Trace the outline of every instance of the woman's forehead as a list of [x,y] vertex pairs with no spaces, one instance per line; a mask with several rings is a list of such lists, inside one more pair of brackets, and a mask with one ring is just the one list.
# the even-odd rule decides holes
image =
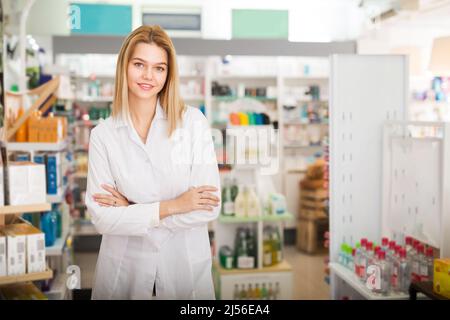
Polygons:
[[136,45],[136,46],[130,59],[138,59],[144,62],[151,63],[151,64],[166,63],[167,65],[167,54],[165,50],[155,44],[141,43]]

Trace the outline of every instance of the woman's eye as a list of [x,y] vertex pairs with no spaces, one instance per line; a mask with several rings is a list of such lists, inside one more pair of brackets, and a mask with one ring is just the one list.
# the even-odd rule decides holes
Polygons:
[[135,63],[134,65],[139,68],[143,67],[143,64],[141,63]]
[[158,67],[156,68],[158,72],[163,72],[165,69],[162,67]]

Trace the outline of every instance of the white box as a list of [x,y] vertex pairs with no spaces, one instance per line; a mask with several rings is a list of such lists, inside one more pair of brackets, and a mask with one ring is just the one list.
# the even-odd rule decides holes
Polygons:
[[0,277],[3,276],[7,276],[7,263],[6,256],[7,258],[6,251],[6,236],[0,229]]
[[9,183],[10,205],[23,205],[45,203],[46,201],[46,182],[45,165],[28,162],[11,162],[8,167],[9,173]]
[[25,255],[26,259],[26,272],[29,273],[37,272],[41,272],[45,271],[46,267],[45,258],[45,236],[43,232],[30,224],[26,223],[9,224],[6,228],[7,231],[17,236],[25,236],[26,238]]
[[17,275],[22,275],[26,273],[26,235],[16,235],[10,228],[11,224],[4,227],[4,231],[7,236],[7,270],[8,276]]

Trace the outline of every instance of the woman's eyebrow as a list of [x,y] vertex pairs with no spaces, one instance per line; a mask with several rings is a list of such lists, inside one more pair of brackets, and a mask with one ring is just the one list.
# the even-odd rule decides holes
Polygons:
[[[134,57],[130,60],[137,60],[145,63],[149,63],[149,62],[141,58],[137,57]],[[154,63],[154,65],[166,65],[167,67],[167,63],[163,62],[156,62],[158,63]]]

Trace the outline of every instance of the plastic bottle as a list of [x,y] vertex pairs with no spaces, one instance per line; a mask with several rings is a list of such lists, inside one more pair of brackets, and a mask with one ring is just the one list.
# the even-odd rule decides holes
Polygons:
[[433,281],[433,274],[434,264],[433,249],[432,247],[428,247],[426,251],[426,254],[422,263],[420,267],[420,273],[421,281]]
[[355,274],[355,275],[359,277],[359,270],[361,262],[361,244],[359,243],[357,243],[355,247],[354,262],[354,266],[353,270]]
[[41,219],[41,224],[40,228],[45,234],[45,246],[51,246],[54,244],[56,237],[56,221],[51,211],[42,214]]
[[363,281],[366,282],[367,280],[368,275],[367,274],[367,268],[372,264],[373,264],[374,257],[373,244],[372,242],[367,242],[365,254],[364,253],[365,263],[366,263],[363,272]]
[[395,241],[390,241],[389,244],[388,249],[386,251],[386,261],[391,262],[395,256],[395,249],[396,245]]
[[272,228],[272,234],[271,239],[272,237],[272,255],[273,253],[272,259],[272,263],[275,264],[281,263],[283,259],[282,250],[282,246],[280,234],[278,228],[274,228],[273,230]]
[[421,267],[424,263],[425,257],[424,252],[424,248],[423,244],[418,244],[417,247],[417,253],[415,256],[413,268],[414,268],[413,272],[414,274],[412,282],[413,281],[421,281]]
[[340,249],[338,256],[338,262],[343,266],[347,265],[346,264],[346,244],[344,243],[342,243]]
[[389,248],[389,239],[387,237],[383,237],[381,243],[382,241],[381,248],[384,250],[382,251],[388,252]]
[[405,248],[401,248],[399,252],[398,269],[398,280],[397,285],[395,289],[399,292],[406,293],[409,291],[409,288],[411,280],[411,271],[410,269],[411,267],[407,258],[407,251]]
[[235,200],[235,216],[238,217],[242,218],[247,217],[248,206],[247,203],[247,188],[244,186],[239,186],[239,191]]
[[268,295],[268,299],[270,300],[274,300],[274,292],[272,287],[272,283],[269,283]]
[[365,279],[366,270],[367,264],[367,257],[366,253],[367,243],[367,239],[362,237],[361,242],[359,261],[358,272],[358,276],[361,281],[364,281]]
[[255,299],[254,298],[254,295],[253,286],[254,285],[250,284],[248,286],[247,294],[247,298],[251,300]]
[[280,295],[280,287],[279,282],[276,282],[275,286],[274,295],[274,300],[278,300]]
[[247,209],[248,207],[247,216],[250,217],[259,217],[261,214],[261,208],[259,199],[256,194],[253,187],[249,187],[248,190]]
[[240,299],[243,300],[247,299],[247,291],[245,290],[245,286],[243,283],[241,286],[240,297]]
[[381,250],[380,249],[378,257],[377,266],[379,267],[380,273],[380,288],[375,288],[374,291],[381,294],[386,295],[389,293],[391,280],[390,278],[391,272],[389,263],[386,262],[386,252]]
[[234,216],[235,213],[234,202],[232,199],[231,188],[231,183],[229,178],[228,177],[224,179],[224,185],[222,191],[222,204],[223,202],[222,209],[222,214],[225,216]]
[[418,241],[414,240],[413,241],[413,248],[411,251],[409,256],[408,256],[411,267],[411,282],[416,281],[419,271],[419,263],[417,259],[418,257]]
[[261,293],[261,297],[263,300],[267,300],[268,298],[268,291],[266,285],[266,283],[263,283],[262,286]]
[[391,286],[394,291],[397,290],[399,281],[400,253],[401,247],[399,246],[395,246],[394,252],[391,256],[390,261],[392,274],[391,272]]
[[259,287],[259,286],[258,282],[255,286],[254,293],[254,298],[257,299],[261,299],[261,291]]
[[354,268],[354,263],[356,251],[356,248],[353,248],[349,247],[349,249],[351,253],[350,259],[348,263],[348,269],[352,271],[353,271],[355,267]]
[[410,255],[412,250],[413,250],[412,241],[413,241],[412,237],[408,236],[405,237],[405,242],[406,254],[409,255]]
[[233,299],[236,300],[240,300],[241,298],[240,292],[238,286],[238,284],[235,284],[234,288]]
[[[16,142],[27,142],[28,136],[27,130],[28,131],[27,125],[27,121],[25,121],[19,128],[16,132],[15,137]],[[20,106],[18,111],[17,120],[21,118],[25,112],[23,106]]]
[[270,235],[271,231],[271,227],[269,226],[265,226],[263,232],[263,266],[266,267],[273,265],[272,254],[272,243]]

